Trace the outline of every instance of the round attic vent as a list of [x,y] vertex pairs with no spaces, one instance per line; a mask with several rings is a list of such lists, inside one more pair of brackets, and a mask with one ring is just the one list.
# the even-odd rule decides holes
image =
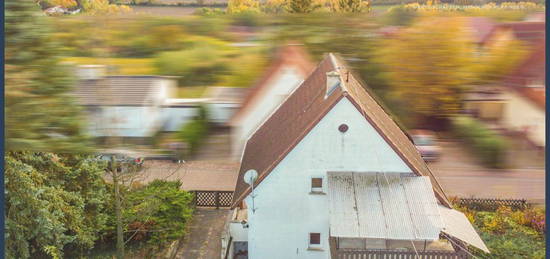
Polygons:
[[338,128],[339,131],[343,133],[347,132],[348,128],[349,128],[348,125],[344,124],[341,124]]

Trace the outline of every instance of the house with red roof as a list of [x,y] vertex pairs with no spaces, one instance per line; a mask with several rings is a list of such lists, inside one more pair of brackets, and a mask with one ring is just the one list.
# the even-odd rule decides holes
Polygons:
[[283,46],[276,50],[275,56],[271,65],[257,82],[248,90],[239,110],[237,110],[228,123],[231,128],[231,135],[232,155],[236,160],[240,159],[245,144],[248,138],[286,98],[309,74],[312,70],[314,66],[304,48],[297,44],[289,44]]
[[494,84],[476,88],[466,96],[466,109],[479,119],[490,123],[494,127],[507,133],[519,134],[535,146],[541,148],[545,146],[545,22],[518,22],[514,23],[506,23],[496,26],[485,41],[485,45],[506,40],[519,40],[528,50],[526,57],[513,69],[499,81]]
[[316,258],[372,258],[382,256],[408,258],[418,257],[423,258],[468,258],[467,244],[488,252],[487,248],[465,215],[453,208],[436,177],[430,170],[411,141],[339,55],[327,54],[314,70],[250,136],[245,146],[232,203],[233,214],[227,225],[227,237],[223,239],[224,254],[229,258]]

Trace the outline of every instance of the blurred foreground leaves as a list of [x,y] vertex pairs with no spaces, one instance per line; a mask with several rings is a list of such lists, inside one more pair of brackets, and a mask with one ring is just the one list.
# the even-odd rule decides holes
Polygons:
[[83,151],[88,150],[87,138],[81,134],[81,120],[78,107],[74,103],[69,93],[74,82],[70,75],[72,71],[58,62],[59,46],[51,36],[47,22],[39,14],[31,1],[7,0],[6,5],[6,13],[5,34],[6,38],[5,77],[5,125],[6,149],[11,150]]

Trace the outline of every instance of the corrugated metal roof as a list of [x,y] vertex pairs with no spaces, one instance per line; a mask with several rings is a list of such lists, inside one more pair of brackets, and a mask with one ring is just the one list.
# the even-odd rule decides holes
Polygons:
[[467,218],[464,214],[456,210],[447,208],[443,206],[438,206],[445,225],[442,232],[459,239],[488,253],[490,252],[480,237]]
[[330,210],[330,236],[354,238],[374,238],[404,240],[437,240],[443,226],[436,199],[430,181],[429,177],[406,174],[399,174],[339,172],[329,172],[328,183]]

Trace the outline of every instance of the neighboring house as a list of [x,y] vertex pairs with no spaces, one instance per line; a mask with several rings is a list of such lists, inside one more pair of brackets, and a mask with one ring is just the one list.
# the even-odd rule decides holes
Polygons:
[[298,45],[287,45],[278,49],[274,61],[257,83],[249,89],[241,107],[231,119],[229,123],[231,127],[231,134],[232,156],[236,159],[240,158],[246,141],[250,135],[254,132],[283,101],[310,73],[313,70],[314,66],[304,49]]
[[525,59],[519,63],[515,69],[496,84],[492,85],[479,87],[468,93],[465,99],[465,107],[468,112],[478,118],[487,122],[494,127],[507,133],[519,133],[534,145],[541,148],[545,146],[545,31],[544,23],[534,22],[519,22],[517,23],[509,23],[498,26],[492,33],[492,37],[486,40],[490,42],[517,39],[522,41],[529,50]]
[[538,44],[540,41],[545,39],[545,21],[541,22],[518,22],[502,23],[497,25],[493,27],[491,31],[485,38],[482,43],[485,45],[490,44],[495,41],[514,39],[519,40],[527,44],[532,46]]
[[[230,258],[268,259],[273,258],[370,258],[381,253],[402,253],[410,256],[419,255],[424,258],[435,250],[450,256],[464,256],[462,241],[486,251],[486,247],[464,214],[453,209],[444,192],[411,141],[364,87],[339,57],[329,54],[307,78],[248,139],[243,155],[232,206],[234,213],[228,224],[228,236],[224,237],[224,247]],[[244,181],[244,174],[250,170],[257,171],[258,176],[253,185],[254,189]],[[249,257],[235,256],[240,251]]]
[[101,66],[80,66],[78,73],[80,78],[74,94],[79,104],[83,106],[89,123],[88,131],[90,135],[97,137],[116,137],[131,138],[140,141],[151,136],[161,129],[163,125],[162,106],[168,97],[172,96],[176,86],[176,81],[173,77],[159,76],[105,76]]
[[198,115],[198,108],[201,104],[206,102],[207,100],[203,98],[170,98],[165,100],[161,107],[161,112],[163,124],[161,131],[166,132],[172,132],[181,130],[182,126],[193,119]]
[[246,89],[239,87],[209,87],[205,92],[202,99],[203,99],[206,106],[209,119],[212,123],[223,126],[227,125],[230,119],[239,108],[241,105],[244,94]]

